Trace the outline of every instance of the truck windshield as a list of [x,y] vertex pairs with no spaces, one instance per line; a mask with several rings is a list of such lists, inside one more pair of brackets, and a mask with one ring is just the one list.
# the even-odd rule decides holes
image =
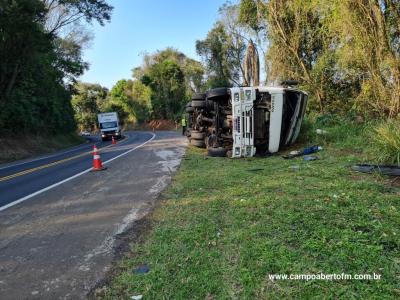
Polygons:
[[117,126],[117,122],[103,122],[105,123],[100,123],[100,125],[101,129],[105,129],[118,127]]

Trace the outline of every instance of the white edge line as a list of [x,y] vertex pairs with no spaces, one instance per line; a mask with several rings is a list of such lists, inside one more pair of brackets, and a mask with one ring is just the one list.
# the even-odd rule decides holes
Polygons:
[[[89,146],[89,150],[91,146],[92,146],[90,141],[90,143],[83,143],[79,145],[71,147],[71,148],[64,151],[59,152],[45,156],[25,161],[18,163],[12,164],[14,163],[10,163],[10,165],[7,165],[0,167],[0,170],[2,170],[22,165],[34,162],[63,155],[72,152],[80,150],[88,146]],[[125,142],[130,139],[128,135],[127,138],[120,142],[118,143],[120,144]],[[96,140],[93,144],[98,144]],[[100,149],[104,148],[103,146],[102,148],[98,148]],[[109,145],[105,146],[106,147]]]
[[60,152],[52,154],[47,156],[41,157],[34,159],[18,163],[5,166],[1,167],[0,166],[0,170],[1,170],[18,166],[25,164],[26,164],[39,161],[42,160],[55,157],[61,155],[80,150],[80,148],[84,148],[86,146],[90,146],[89,143],[85,143],[74,147],[74,149],[67,150],[63,152]]
[[[83,171],[59,182],[53,184],[49,186],[24,197],[14,201],[4,206],[0,207],[0,212],[27,200],[35,196],[45,192],[54,188],[64,183],[74,179],[78,177],[91,171],[93,169],[91,168],[88,169]],[[127,154],[139,148],[152,141],[156,136],[156,134],[152,133],[150,134],[154,135],[148,140],[142,144],[139,145],[123,153],[104,162],[102,163],[105,164],[110,163],[110,162]]]
[[[62,155],[79,150],[82,150],[79,148],[84,148],[89,145],[89,151],[85,152],[86,153],[91,153],[92,151],[90,150],[93,144],[94,145],[98,143],[96,142],[95,141],[92,145],[88,143],[83,144],[75,146],[74,147],[76,148],[62,152],[60,152],[47,156],[41,157],[27,161],[22,162],[14,164],[1,167],[0,166],[0,170],[6,169],[26,164],[46,159],[51,158]],[[128,135],[125,139],[117,144],[121,144],[127,142],[130,138]],[[105,146],[100,148],[100,145],[98,149],[100,150],[110,146],[111,144]]]

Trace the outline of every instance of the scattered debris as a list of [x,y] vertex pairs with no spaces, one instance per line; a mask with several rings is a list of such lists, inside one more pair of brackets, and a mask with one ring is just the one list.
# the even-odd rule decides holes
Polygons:
[[265,169],[263,168],[253,168],[252,169],[248,169],[246,170],[252,172],[261,171]]
[[311,146],[313,147],[306,148],[300,151],[298,150],[292,151],[287,155],[281,156],[286,159],[290,159],[296,157],[311,154],[320,151],[323,149],[321,146]]
[[327,133],[327,131],[325,130],[320,129],[316,129],[316,133],[320,135],[326,135]]
[[297,165],[292,165],[294,166],[290,166],[290,169],[294,172],[298,170],[299,168],[299,166]]
[[358,164],[353,166],[350,168],[354,171],[371,174],[372,173],[379,173],[383,175],[394,176],[400,176],[400,166],[386,165],[379,166],[379,165],[362,164]]
[[141,265],[134,270],[134,273],[137,274],[144,274],[149,272],[150,270],[150,269],[146,264],[142,264],[144,265]]
[[170,120],[159,119],[157,120],[153,120],[146,124],[148,128],[154,129],[157,130],[174,130],[176,127],[176,125],[174,121]]
[[132,298],[130,299],[135,300],[141,300],[143,297],[143,295],[135,295],[130,297]]
[[304,161],[314,161],[319,159],[319,157],[315,156],[305,156],[304,159]]

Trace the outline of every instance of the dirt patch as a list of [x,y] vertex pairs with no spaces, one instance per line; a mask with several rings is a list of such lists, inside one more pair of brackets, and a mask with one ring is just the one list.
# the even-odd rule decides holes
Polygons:
[[171,120],[152,120],[150,122],[138,125],[135,129],[148,130],[165,130],[167,131],[176,130],[178,124]]
[[399,176],[395,176],[395,177],[386,178],[385,180],[385,184],[387,187],[394,188],[400,188],[400,178]]
[[334,149],[330,149],[331,153],[337,156],[341,156],[356,155],[361,155],[364,153],[361,150],[357,149],[346,148],[336,149],[332,148]]

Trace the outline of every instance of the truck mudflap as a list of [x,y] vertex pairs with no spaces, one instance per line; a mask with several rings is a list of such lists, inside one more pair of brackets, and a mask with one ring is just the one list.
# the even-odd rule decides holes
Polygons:
[[231,88],[233,115],[233,142],[232,157],[251,157],[255,155],[256,149],[254,146],[254,102],[256,99],[256,90],[253,88]]

